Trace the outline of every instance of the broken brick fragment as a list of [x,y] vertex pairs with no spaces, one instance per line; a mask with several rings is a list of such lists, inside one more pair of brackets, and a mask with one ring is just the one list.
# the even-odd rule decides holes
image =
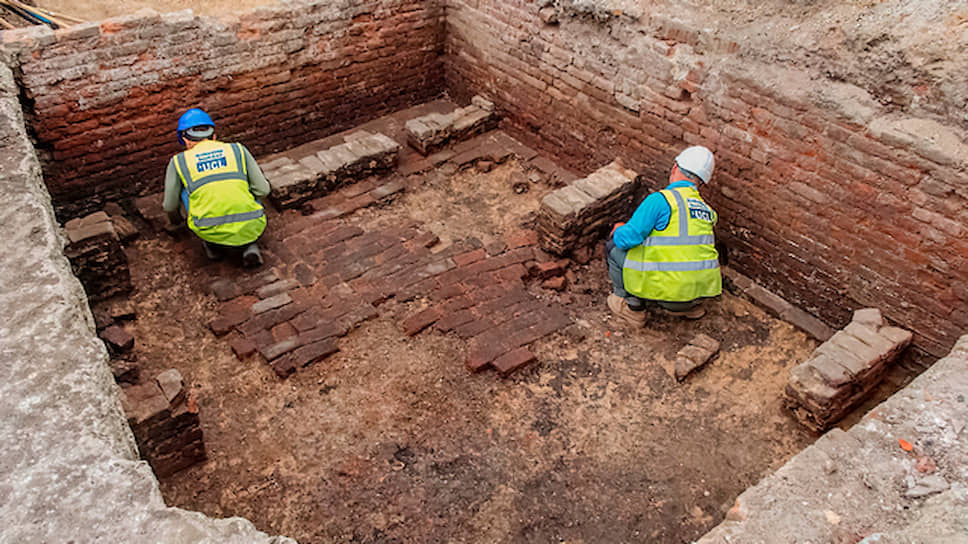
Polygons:
[[513,249],[521,247],[534,246],[538,245],[538,233],[533,230],[521,230],[511,234],[508,238],[507,243],[509,249]]
[[243,360],[255,353],[257,349],[255,343],[248,339],[236,334],[229,339],[229,345],[239,360]]
[[550,278],[542,282],[541,286],[542,288],[557,291],[563,291],[567,286],[567,279],[563,276],[556,277]]
[[547,262],[540,262],[529,268],[532,274],[539,279],[543,280],[563,275],[566,270],[561,261],[549,261]]
[[133,348],[135,338],[122,327],[118,325],[112,325],[103,330],[99,335],[106,343],[112,353],[120,353],[128,351]]

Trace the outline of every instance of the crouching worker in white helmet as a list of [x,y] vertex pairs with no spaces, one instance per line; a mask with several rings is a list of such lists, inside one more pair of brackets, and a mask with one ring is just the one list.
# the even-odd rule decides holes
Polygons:
[[698,188],[710,181],[715,165],[713,153],[705,147],[695,146],[686,149],[677,157],[666,188],[647,197],[637,209],[629,221],[616,226],[606,247],[608,269],[613,289],[606,302],[616,317],[634,326],[644,326],[646,305],[653,303],[669,314],[696,320],[706,314],[701,305],[702,299],[721,295],[722,279],[713,232],[718,216],[701,198]]
[[266,219],[263,207],[258,200],[270,194],[270,185],[250,152],[240,143],[223,143],[215,140],[215,126],[210,116],[200,109],[192,108],[180,117],[177,130],[178,142],[187,147],[185,151],[174,156],[168,164],[165,183],[164,207],[173,225],[183,223],[178,207],[183,207],[189,228],[202,240],[207,256],[214,260],[219,259],[228,250],[240,251],[244,267],[258,267],[263,262],[257,242],[266,227]]

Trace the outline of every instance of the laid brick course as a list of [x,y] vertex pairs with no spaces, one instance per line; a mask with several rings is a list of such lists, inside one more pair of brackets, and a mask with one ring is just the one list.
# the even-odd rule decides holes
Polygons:
[[127,258],[111,219],[105,212],[98,212],[88,216],[68,221],[64,228],[68,243],[64,251],[70,262],[75,276],[81,281],[90,300],[97,301],[128,293],[133,289]]
[[802,423],[817,430],[827,430],[866,398],[880,382],[887,371],[888,365],[911,343],[912,335],[909,331],[886,325],[877,309],[865,309],[856,311],[851,323],[817,348],[809,359],[793,369],[786,389],[787,405]]
[[674,24],[612,16],[599,23],[568,17],[566,23],[546,26],[539,3],[522,0],[448,0],[445,68],[448,93],[458,100],[485,93],[502,113],[503,127],[529,145],[549,153],[562,165],[587,173],[619,156],[646,178],[649,191],[663,188],[676,153],[689,144],[707,145],[717,154],[717,171],[707,191],[709,203],[721,214],[716,239],[727,247],[732,265],[784,299],[837,328],[848,323],[851,310],[873,305],[884,309],[886,317],[915,331],[915,345],[937,356],[945,354],[968,326],[968,291],[952,286],[968,284],[966,219],[963,213],[968,197],[961,187],[966,137],[951,118],[913,117],[895,104],[880,107],[877,94],[841,81],[827,81],[803,69],[755,61],[751,56],[735,56],[738,46],[732,38]]
[[407,121],[406,126],[408,137],[407,142],[422,154],[427,155],[451,143],[463,141],[470,137],[487,131],[496,128],[498,120],[494,110],[494,104],[480,96],[475,96],[469,106],[457,109],[447,113],[433,113]]
[[369,0],[344,4],[299,0],[285,5],[265,6],[226,20],[194,15],[187,11],[159,14],[149,10],[85,26],[85,31],[45,32],[41,41],[25,29],[4,37],[4,48],[21,70],[28,115],[42,150],[46,181],[61,217],[72,218],[98,210],[104,201],[156,191],[160,184],[168,157],[180,150],[172,134],[179,115],[190,106],[199,106],[213,114],[220,138],[240,141],[259,157],[356,126],[381,115],[434,98],[443,90],[443,68],[438,45],[443,39],[443,4],[413,0]]
[[166,477],[207,459],[197,411],[189,400],[181,374],[174,368],[160,374],[148,382],[123,389],[122,404],[142,456],[152,467],[158,477]]
[[540,236],[541,248],[558,255],[570,255],[577,250],[595,246],[608,233],[614,222],[627,220],[642,197],[643,179],[633,171],[622,166],[621,161],[614,161],[590,175],[554,191],[543,198],[537,221],[537,231]]
[[[267,158],[262,168],[272,187],[271,197],[280,209],[292,208],[333,191],[339,187],[369,176],[387,172],[396,165],[400,148],[399,144],[383,134],[374,134],[364,131],[356,131],[344,137],[344,142],[314,154],[300,157],[300,150],[284,152]],[[365,207],[368,198],[383,199],[397,190],[391,186],[383,186],[371,197],[362,191],[356,194],[348,193],[360,203],[355,208]]]

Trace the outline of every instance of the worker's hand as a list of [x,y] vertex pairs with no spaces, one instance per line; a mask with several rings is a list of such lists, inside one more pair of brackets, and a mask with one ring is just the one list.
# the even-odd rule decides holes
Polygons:
[[164,226],[164,230],[170,234],[174,234],[182,231],[185,227],[185,221],[178,212],[170,212],[168,215],[168,223]]
[[617,222],[619,223],[615,223],[611,231],[609,236],[611,237],[614,233],[616,229],[627,224],[624,222]]

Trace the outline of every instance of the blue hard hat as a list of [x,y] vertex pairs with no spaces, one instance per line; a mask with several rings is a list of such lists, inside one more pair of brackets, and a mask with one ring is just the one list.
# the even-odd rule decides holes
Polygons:
[[188,110],[179,118],[177,130],[177,137],[180,144],[184,145],[183,132],[196,127],[215,127],[214,122],[208,114],[199,108],[193,108]]

